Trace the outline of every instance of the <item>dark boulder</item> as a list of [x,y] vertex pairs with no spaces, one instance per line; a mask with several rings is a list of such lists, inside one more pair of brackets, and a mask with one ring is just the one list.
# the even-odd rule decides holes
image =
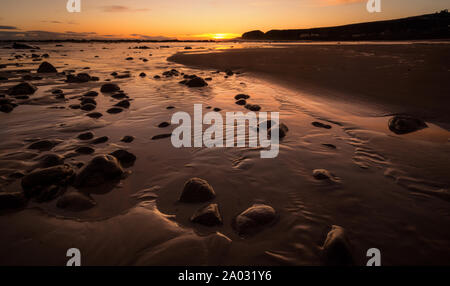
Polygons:
[[121,166],[127,167],[133,165],[136,160],[137,159],[135,155],[125,150],[121,149],[111,153],[109,154],[113,156],[123,165]]
[[246,100],[250,98],[250,96],[245,94],[239,94],[235,96],[235,100],[242,100],[240,99]]
[[26,206],[27,200],[22,192],[16,192],[12,193],[0,192],[0,211],[3,210],[17,209],[22,208]]
[[76,148],[75,152],[81,154],[87,155],[91,154],[95,152],[95,151],[96,150],[91,147],[87,146],[84,146]]
[[114,105],[115,106],[125,108],[129,108],[130,106],[130,102],[127,100],[123,100]]
[[80,73],[76,75],[68,74],[67,77],[66,82],[69,83],[85,83],[91,81],[91,77],[89,74],[85,73]]
[[75,181],[75,186],[79,188],[89,187],[93,187],[101,185],[121,178],[121,177],[124,172],[118,160],[114,156],[108,155],[99,155],[91,160],[80,172],[77,177]]
[[65,164],[64,163],[64,159],[62,156],[55,154],[46,154],[41,157],[37,159],[39,160],[38,167],[41,168],[47,168]]
[[203,79],[199,77],[196,77],[189,80],[185,83],[188,87],[201,87],[208,86],[207,82]]
[[13,96],[18,95],[30,95],[35,93],[37,89],[36,87],[29,83],[25,82],[16,85],[8,90],[8,94]]
[[96,109],[96,105],[89,103],[81,105],[80,109],[86,111],[91,111],[95,109]]
[[428,127],[426,123],[422,120],[417,118],[410,117],[410,116],[403,115],[401,116],[396,116],[389,120],[389,129],[394,133],[399,135],[411,133]]
[[221,225],[223,223],[222,218],[220,214],[219,209],[217,204],[210,204],[204,207],[203,207],[196,211],[196,212],[190,219],[192,222],[212,227],[213,226]]
[[159,124],[158,127],[161,128],[165,128],[171,125],[169,124],[171,123],[165,122],[163,122]]
[[246,103],[245,108],[251,111],[256,112],[261,110],[261,107],[259,105],[247,104]]
[[82,96],[87,97],[96,97],[98,96],[98,92],[94,91],[90,91],[86,93]]
[[108,93],[116,92],[120,91],[120,87],[118,85],[109,83],[108,84],[104,84],[101,88],[101,92]]
[[68,184],[71,182],[75,174],[73,169],[68,165],[62,165],[43,169],[38,169],[25,176],[22,180],[21,184],[26,196],[29,198],[35,198],[39,201],[48,201],[54,198],[63,192]]
[[107,113],[113,114],[117,114],[122,112],[123,110],[122,108],[114,107],[109,109],[108,108]]
[[51,64],[47,62],[42,62],[37,71],[39,73],[57,73],[57,69]]
[[31,144],[28,148],[29,149],[44,151],[48,151],[50,150],[61,142],[60,140],[41,140]]
[[103,137],[99,137],[91,141],[91,143],[97,145],[97,144],[101,144],[105,143],[110,139],[106,136],[101,136]]
[[85,115],[91,118],[97,119],[102,117],[103,115],[102,113],[98,112],[91,112],[93,113],[89,113]]
[[241,99],[241,100],[236,101],[237,106],[238,105],[245,106],[247,104],[246,100]]
[[206,181],[202,179],[198,178],[191,178],[185,183],[184,188],[181,195],[179,199],[180,202],[192,203],[196,203],[205,202],[215,198],[216,195],[211,185]]
[[129,143],[133,142],[135,138],[132,136],[125,136],[121,139],[121,142],[128,143]]

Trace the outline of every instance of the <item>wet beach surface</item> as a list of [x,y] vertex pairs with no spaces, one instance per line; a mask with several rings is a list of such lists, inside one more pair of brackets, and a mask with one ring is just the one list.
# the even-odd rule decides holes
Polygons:
[[[2,195],[0,221],[0,264],[5,265],[65,265],[67,248],[79,247],[85,265],[322,265],[327,263],[324,242],[333,225],[344,228],[354,264],[365,265],[367,249],[375,247],[381,249],[384,265],[425,265],[448,264],[450,255],[450,200],[448,171],[450,166],[449,132],[427,121],[427,127],[407,134],[397,134],[388,129],[391,116],[373,106],[334,100],[314,100],[314,94],[292,90],[239,69],[227,74],[227,70],[214,68],[196,68],[167,60],[171,55],[185,50],[185,44],[147,44],[148,49],[133,49],[134,44],[41,44],[39,50],[0,49],[1,67],[0,95],[18,105],[10,111],[0,113],[0,186]],[[194,104],[202,104],[204,113],[216,110],[225,117],[226,112],[249,111],[237,103],[234,97],[239,94],[250,95],[246,103],[259,105],[262,111],[276,111],[289,130],[280,143],[280,155],[274,159],[260,159],[260,148],[173,148],[169,135],[176,126],[170,125],[171,115],[179,110],[193,114]],[[5,200],[6,195],[26,192],[23,181],[31,172],[67,164],[74,174],[67,174],[67,181],[47,196],[31,196],[19,204],[17,198]],[[120,174],[100,185],[88,187],[77,181],[95,156],[114,154],[121,160],[114,166]],[[236,225],[236,216],[254,205],[270,206],[276,213],[271,217],[271,209],[257,209],[272,218],[253,233],[244,235]],[[192,178],[204,178],[214,190],[215,196],[204,201],[189,203],[179,201],[186,181]],[[193,214],[208,204],[217,204],[222,223],[207,226],[190,221]],[[251,47],[264,44],[212,44],[191,44],[194,51],[209,52],[224,48]],[[29,98],[10,95],[10,88],[25,80],[38,88]],[[189,87],[179,83],[188,74],[208,79],[206,87]],[[67,75],[85,73],[95,78],[83,83],[67,82]],[[35,73],[42,62],[50,62],[59,73]],[[122,91],[101,92],[102,85],[110,83],[118,85]],[[83,194],[81,197],[61,199],[70,194]],[[91,91],[97,92],[97,96],[82,96]]]

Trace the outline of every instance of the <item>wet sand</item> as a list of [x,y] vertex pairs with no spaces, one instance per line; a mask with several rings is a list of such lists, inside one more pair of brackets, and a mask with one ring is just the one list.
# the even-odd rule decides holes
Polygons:
[[[65,251],[70,247],[80,247],[84,265],[324,265],[322,245],[333,224],[346,230],[356,265],[366,265],[366,250],[375,247],[381,249],[384,265],[448,265],[450,254],[449,170],[450,166],[449,132],[427,120],[427,128],[401,136],[389,131],[387,111],[375,104],[317,96],[322,89],[309,86],[304,91],[241,68],[239,73],[228,76],[213,62],[202,68],[196,57],[212,59],[233,54],[233,50],[223,52],[223,44],[192,44],[193,50],[204,54],[180,56],[187,64],[175,63],[166,59],[184,50],[184,44],[175,44],[165,49],[154,43],[146,50],[129,49],[129,44],[66,44],[60,48],[48,43],[33,53],[40,54],[48,53],[51,57],[34,61],[29,50],[0,50],[1,65],[0,74],[9,80],[0,82],[0,94],[6,94],[9,88],[21,82],[24,75],[42,77],[28,81],[38,88],[27,100],[4,95],[19,104],[9,113],[0,113],[0,194],[23,192],[21,173],[25,176],[39,169],[43,155],[57,155],[79,175],[85,166],[96,156],[123,149],[137,156],[134,164],[123,164],[124,176],[102,188],[85,191],[96,204],[80,212],[58,207],[59,197],[42,202],[32,198],[19,208],[2,209],[0,215],[0,265],[63,265],[67,260]],[[250,95],[249,103],[261,105],[261,111],[279,111],[282,122],[290,128],[288,134],[280,143],[280,155],[274,159],[261,159],[259,148],[173,148],[169,138],[151,140],[154,136],[170,133],[176,126],[159,127],[162,122],[169,122],[173,112],[185,111],[193,115],[193,104],[203,104],[204,113],[218,107],[222,115],[230,111],[247,111],[236,103],[235,96],[242,93]],[[224,224],[210,227],[191,222],[190,217],[206,203],[183,203],[178,201],[185,182],[194,177],[205,179],[215,189],[216,197],[208,202],[218,204]],[[254,204],[267,204],[277,212],[277,219],[253,235],[241,236],[232,225],[234,217]],[[100,79],[83,83],[67,83],[63,74],[35,74],[42,61],[48,61],[60,72],[75,74],[85,72]],[[99,90],[106,83],[116,83],[129,98],[130,106],[117,114],[107,113],[121,100]],[[97,91],[95,110],[90,111],[70,108],[88,91]],[[192,88],[180,84],[182,73],[211,79],[206,87]],[[28,149],[40,139],[59,143],[48,150]],[[313,175],[317,169],[325,169],[334,174],[331,180],[319,180]],[[247,48],[249,53],[268,44],[241,44],[235,48]],[[88,131],[94,133],[93,139],[81,140],[77,136]],[[93,148],[93,154],[75,153],[81,147]],[[66,193],[79,192],[79,187],[69,183]],[[93,111],[104,115],[97,119],[86,116]],[[180,74],[168,76],[162,74],[175,68]],[[109,140],[96,144],[91,140],[104,136]],[[63,90],[64,98],[51,93],[56,89]],[[122,142],[123,136],[134,136],[133,142]],[[125,77],[112,76],[113,71]]]
[[196,52],[180,53],[170,58],[171,61],[205,68],[241,70],[255,74],[289,87],[313,94],[317,100],[327,98],[347,101],[368,103],[388,113],[403,113],[412,114],[439,123],[449,129],[450,125],[449,104],[450,85],[445,84],[450,76],[450,44],[351,44],[312,44],[294,45],[266,48],[233,49],[211,53],[200,53]]

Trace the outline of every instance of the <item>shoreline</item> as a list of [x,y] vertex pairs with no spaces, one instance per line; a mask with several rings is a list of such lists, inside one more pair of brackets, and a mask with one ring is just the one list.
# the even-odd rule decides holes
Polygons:
[[416,116],[450,130],[450,116],[448,112],[449,100],[446,95],[450,94],[450,86],[441,84],[450,76],[449,61],[444,60],[450,53],[450,46],[443,44],[379,45],[303,45],[263,48],[233,49],[210,53],[180,52],[168,58],[168,61],[195,67],[222,70],[230,69],[253,74],[256,76],[311,95],[320,100],[332,99],[344,102],[349,101],[377,107],[387,115],[404,113]]

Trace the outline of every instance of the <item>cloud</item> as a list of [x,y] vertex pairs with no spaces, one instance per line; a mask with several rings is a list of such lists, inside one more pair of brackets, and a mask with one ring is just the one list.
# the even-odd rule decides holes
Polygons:
[[18,28],[14,26],[0,26],[0,30],[17,30]]
[[176,38],[172,38],[161,36],[151,36],[140,34],[130,34],[131,37],[134,37],[139,39],[140,40],[153,40],[160,41],[169,40],[173,40]]
[[55,20],[51,21],[47,20],[42,20],[41,22],[45,23],[56,24],[67,24],[74,25],[79,24],[73,21],[62,22],[60,21]]
[[117,5],[111,5],[109,6],[105,6],[101,7],[104,12],[114,13],[119,12],[141,12],[150,11],[150,9],[143,8],[139,9],[136,9],[125,6]]

